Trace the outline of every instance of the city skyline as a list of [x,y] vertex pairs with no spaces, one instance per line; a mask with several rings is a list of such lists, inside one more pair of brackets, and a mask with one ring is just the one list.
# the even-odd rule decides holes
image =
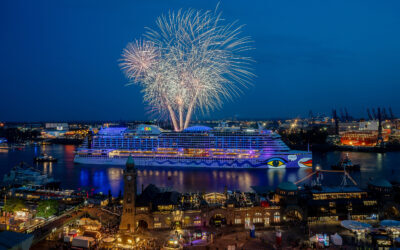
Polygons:
[[[255,59],[255,73],[257,77],[240,98],[224,104],[221,109],[207,116],[196,115],[194,119],[213,119],[235,117],[239,119],[307,116],[309,112],[330,114],[331,109],[347,108],[351,116],[367,118],[366,109],[380,106],[387,108],[391,106],[396,115],[400,109],[400,104],[396,99],[400,74],[397,69],[400,65],[396,59],[400,54],[398,47],[400,37],[396,30],[400,21],[395,11],[400,3],[393,1],[382,4],[358,1],[335,3],[313,1],[291,4],[257,1],[250,5],[237,1],[220,1],[220,9],[229,23],[236,20],[247,25],[243,33],[252,37],[256,49],[250,53]],[[0,121],[90,120],[151,120],[139,89],[135,86],[124,86],[127,82],[118,66],[121,53],[126,44],[142,34],[146,26],[155,27],[154,18],[171,10],[192,8],[207,10],[214,10],[218,1],[154,1],[124,1],[114,5],[105,1],[71,2],[64,1],[58,2],[44,1],[32,3],[20,3],[12,1],[1,2],[3,37],[0,42],[3,104],[0,109]]]

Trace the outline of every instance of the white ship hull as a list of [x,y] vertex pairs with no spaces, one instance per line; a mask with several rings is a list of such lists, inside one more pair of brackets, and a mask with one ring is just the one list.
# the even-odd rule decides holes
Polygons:
[[[268,164],[268,158],[262,159],[240,159],[232,160],[210,159],[203,159],[199,160],[189,159],[159,159],[150,157],[146,158],[137,158],[133,157],[136,165],[144,167],[170,167],[177,168],[175,167],[204,168],[222,168],[227,169],[231,168],[236,169],[265,169],[290,168],[309,167],[311,166],[303,163],[311,160],[311,153],[305,153],[290,161],[288,155],[284,156],[275,156],[269,159],[274,159],[278,157],[282,159],[286,158],[286,163],[279,166],[272,166]],[[83,157],[76,155],[73,162],[80,164],[112,165],[125,166],[127,158],[121,157],[109,158],[111,157]]]

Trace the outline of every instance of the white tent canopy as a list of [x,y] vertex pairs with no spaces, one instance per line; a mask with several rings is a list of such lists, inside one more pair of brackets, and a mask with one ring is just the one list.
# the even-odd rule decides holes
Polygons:
[[345,228],[351,230],[357,231],[358,230],[367,230],[373,227],[369,224],[357,221],[351,220],[345,220],[341,222],[341,225]]
[[384,227],[399,228],[400,230],[400,221],[392,220],[384,220],[380,222],[380,225]]
[[337,246],[341,246],[343,243],[342,237],[338,234],[336,233],[330,236],[330,238],[332,243]]

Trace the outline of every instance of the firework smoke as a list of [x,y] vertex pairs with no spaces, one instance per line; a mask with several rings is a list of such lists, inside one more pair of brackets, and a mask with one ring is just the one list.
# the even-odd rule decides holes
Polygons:
[[251,58],[243,56],[243,52],[251,49],[249,37],[241,37],[242,26],[235,25],[237,23],[223,24],[220,13],[209,11],[197,11],[191,10],[171,12],[167,15],[159,17],[156,22],[156,29],[148,29],[144,35],[145,39],[136,41],[127,45],[123,52],[120,66],[130,81],[141,86],[144,94],[144,100],[154,111],[169,117],[176,131],[180,131],[188,127],[191,118],[194,112],[206,112],[221,107],[224,100],[233,98],[241,93],[242,87],[246,87],[254,76],[250,69]]

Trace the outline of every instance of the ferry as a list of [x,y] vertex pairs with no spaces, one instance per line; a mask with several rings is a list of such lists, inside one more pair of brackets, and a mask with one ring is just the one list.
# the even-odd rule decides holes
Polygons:
[[132,156],[137,166],[160,167],[190,167],[213,168],[263,168],[289,168],[312,167],[312,153],[307,151],[293,151],[281,139],[279,134],[261,127],[257,129],[222,126],[214,128],[203,126],[191,126],[180,132],[164,130],[157,126],[143,124],[132,130],[125,127],[109,127],[100,129],[97,134],[88,137],[75,153],[74,162],[82,164],[94,164],[125,165],[128,157]]
[[339,163],[335,165],[333,165],[330,167],[334,170],[338,170],[353,171],[359,171],[360,169],[360,165],[358,164],[353,164],[348,155],[347,153],[345,157],[341,159]]
[[54,156],[50,156],[46,154],[43,154],[37,157],[34,157],[33,161],[36,162],[57,162],[58,160],[59,159],[52,157]]

